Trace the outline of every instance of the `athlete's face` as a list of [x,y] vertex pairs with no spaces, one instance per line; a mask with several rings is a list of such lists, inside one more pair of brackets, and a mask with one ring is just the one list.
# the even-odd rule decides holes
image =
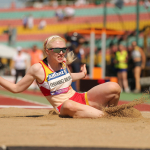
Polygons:
[[119,45],[120,52],[121,51],[124,49],[123,45]]
[[137,45],[135,40],[134,42],[133,40],[132,45],[134,47]]
[[[61,50],[60,53],[57,53],[52,50],[49,50],[50,54],[52,57],[54,59],[59,63],[63,62],[64,58],[64,57],[66,53],[63,53]],[[57,40],[59,41],[53,41],[51,44],[51,48],[65,48],[66,47],[66,43],[65,45],[64,41],[63,41]]]

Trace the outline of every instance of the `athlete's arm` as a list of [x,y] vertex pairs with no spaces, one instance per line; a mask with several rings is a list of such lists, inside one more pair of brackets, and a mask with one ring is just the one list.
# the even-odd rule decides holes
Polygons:
[[139,50],[141,54],[142,61],[142,65],[141,66],[143,70],[145,67],[146,62],[146,58],[145,54],[141,48]]
[[36,78],[35,75],[37,73],[37,69],[38,69],[36,64],[32,66],[31,66],[26,75],[16,84],[13,83],[4,79],[5,78],[0,77],[0,85],[9,91],[13,93],[18,93],[23,91],[27,89],[32,83]]
[[71,73],[71,75],[73,82],[77,80],[79,80],[85,77],[87,73],[86,67],[85,63],[81,68],[81,72],[77,73]]

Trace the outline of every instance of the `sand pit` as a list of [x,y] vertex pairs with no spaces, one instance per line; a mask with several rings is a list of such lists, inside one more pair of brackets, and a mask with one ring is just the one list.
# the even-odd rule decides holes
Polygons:
[[[93,119],[65,118],[61,118],[54,110],[42,109],[32,109],[10,108],[0,109],[0,145],[13,146],[50,146],[85,147],[98,147],[131,148],[150,148],[150,112],[140,112],[132,107],[126,107],[130,105],[129,103],[127,106],[119,106],[112,111],[113,107],[106,108],[107,115],[103,118]],[[124,107],[127,109],[122,109]],[[115,111],[118,109],[120,111]]]
[[105,113],[104,117],[95,119],[89,118],[80,119],[78,118],[64,118],[60,117],[58,113],[53,108],[52,110],[46,109],[32,109],[12,108],[8,108],[0,109],[0,145],[13,146],[48,146],[55,147],[53,146],[66,147],[97,147],[120,148],[150,148],[150,112],[141,112],[134,108],[137,104],[143,103],[149,98],[149,94],[148,97],[143,96],[142,98],[133,101],[127,104],[119,105],[114,107],[104,108],[103,109]]

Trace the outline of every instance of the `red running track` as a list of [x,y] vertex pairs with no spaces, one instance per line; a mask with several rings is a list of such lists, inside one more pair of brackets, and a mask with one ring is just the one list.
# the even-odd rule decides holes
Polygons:
[[41,104],[36,102],[32,102],[28,101],[29,100],[15,98],[3,96],[0,95],[0,108],[16,107],[19,108],[44,108],[49,109],[53,107],[49,105],[47,105]]
[[[32,102],[22,99],[8,97],[2,96],[0,94],[0,108],[16,107],[23,108],[53,108],[50,106],[34,102]],[[134,107],[140,111],[150,111],[150,105],[148,104],[140,104]],[[32,94],[30,95],[35,95],[35,92],[30,91],[26,91],[23,93]],[[126,101],[119,101],[119,105],[124,104],[130,103]],[[38,93],[39,96],[41,96],[43,95],[39,92],[37,92],[36,92],[36,96],[37,94]]]

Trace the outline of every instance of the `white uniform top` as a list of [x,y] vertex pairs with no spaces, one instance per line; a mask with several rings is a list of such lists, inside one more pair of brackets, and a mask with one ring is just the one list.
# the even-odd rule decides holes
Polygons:
[[21,55],[15,55],[13,58],[15,65],[15,69],[20,70],[26,69],[26,62],[27,58],[25,54],[21,53]]
[[141,57],[141,53],[137,50],[132,51],[132,55],[131,53],[133,59],[139,57],[137,58]]

